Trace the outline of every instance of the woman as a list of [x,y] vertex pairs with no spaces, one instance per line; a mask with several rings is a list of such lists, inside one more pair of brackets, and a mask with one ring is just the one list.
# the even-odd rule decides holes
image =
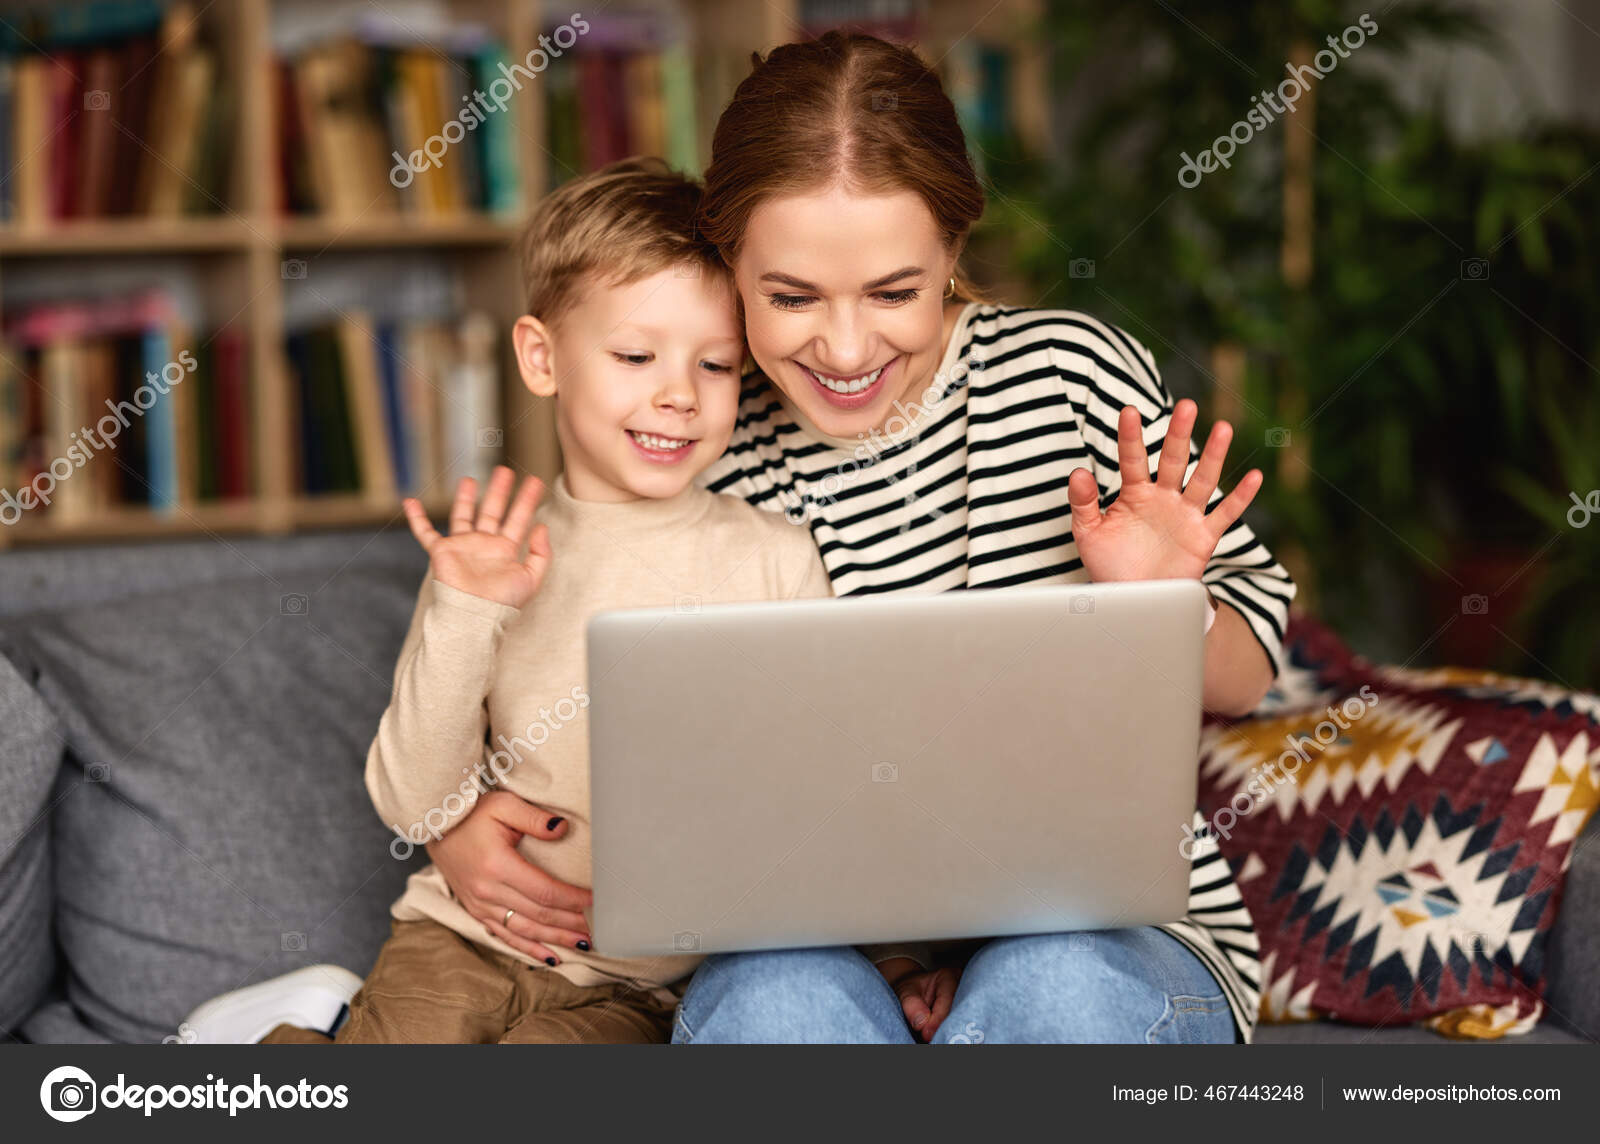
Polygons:
[[[1232,430],[1219,422],[1201,452],[1190,444],[1195,404],[1173,403],[1147,350],[1120,330],[1079,312],[1014,309],[975,303],[956,262],[984,203],[953,108],[935,76],[912,51],[869,37],[833,33],[759,57],[719,122],[707,182],[705,230],[734,270],[756,372],[747,377],[733,446],[701,480],[810,527],[837,595],[1163,578],[1200,578],[1217,606],[1206,639],[1203,705],[1225,716],[1252,710],[1276,675],[1293,582],[1239,519],[1263,479],[1252,469],[1225,498],[1217,488]],[[875,966],[854,948],[713,956],[694,977],[679,1012],[674,1041],[1231,1041],[1252,1035],[1260,975],[1249,915],[1214,844],[1194,859],[1190,917],[1165,927],[996,939],[982,943],[960,971],[912,948]],[[553,881],[511,849],[539,812],[495,793],[429,852],[470,912],[505,940],[531,948],[573,927],[588,893]]]

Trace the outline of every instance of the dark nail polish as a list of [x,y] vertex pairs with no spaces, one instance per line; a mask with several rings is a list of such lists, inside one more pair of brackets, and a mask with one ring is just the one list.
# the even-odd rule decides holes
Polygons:
[[577,949],[584,951],[589,951],[591,947],[589,941],[581,939],[575,943]]
[[549,819],[547,823],[547,830],[554,831],[564,820],[562,816],[554,816]]
[[558,964],[557,959],[553,956],[545,958],[545,963],[549,966],[553,967]]

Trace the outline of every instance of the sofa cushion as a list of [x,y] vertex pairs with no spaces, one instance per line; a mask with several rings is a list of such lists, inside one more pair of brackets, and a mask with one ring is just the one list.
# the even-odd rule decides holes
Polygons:
[[1263,950],[1263,1020],[1300,1020],[1322,1015],[1371,1026],[1423,1022],[1436,1031],[1463,1037],[1494,1037],[1531,1030],[1542,1014],[1550,938],[1575,843],[1600,799],[1600,698],[1545,683],[1455,668],[1421,671],[1373,665],[1353,655],[1325,628],[1296,616],[1289,635],[1289,669],[1263,707],[1249,719],[1207,725],[1202,742],[1201,801],[1250,909]]
[[0,1031],[13,1029],[40,1001],[51,981],[55,962],[51,931],[50,841],[51,837],[50,794],[62,761],[63,741],[55,719],[23,674],[0,650],[0,951]]
[[384,706],[420,577],[410,568],[351,569],[258,576],[149,594],[100,606],[12,619],[10,633],[37,667],[36,690],[57,717],[68,745],[54,813],[57,931],[67,970],[65,997],[87,1028],[118,1041],[157,1041],[180,1034],[178,1023],[197,1003],[219,993],[315,962],[334,962],[364,975],[388,930],[387,908],[420,856],[399,863],[390,855],[390,835],[371,810],[362,779],[365,754]]

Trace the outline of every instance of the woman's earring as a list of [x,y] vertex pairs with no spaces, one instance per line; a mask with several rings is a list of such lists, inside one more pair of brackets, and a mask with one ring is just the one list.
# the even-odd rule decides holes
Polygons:
[[944,296],[946,299],[954,297],[956,290],[956,285],[955,278],[952,276],[949,280],[948,288]]

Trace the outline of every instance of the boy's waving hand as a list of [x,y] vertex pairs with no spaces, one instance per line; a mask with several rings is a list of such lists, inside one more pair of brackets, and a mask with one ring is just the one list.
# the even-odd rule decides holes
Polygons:
[[[430,558],[435,579],[447,586],[511,607],[521,608],[536,595],[552,559],[546,525],[540,524],[528,531],[544,488],[538,477],[527,477],[506,511],[515,476],[507,466],[496,467],[474,522],[478,483],[468,476],[459,481],[450,517],[450,536],[444,536],[432,527],[418,499],[408,498],[402,503],[411,530]],[[525,539],[528,550],[525,559],[519,554]]]

